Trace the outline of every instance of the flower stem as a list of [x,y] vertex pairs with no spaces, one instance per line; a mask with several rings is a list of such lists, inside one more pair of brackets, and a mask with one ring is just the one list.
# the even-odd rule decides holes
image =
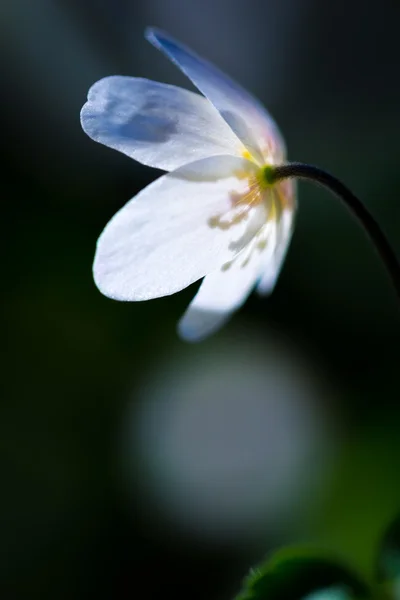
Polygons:
[[400,300],[400,264],[393,249],[378,223],[361,201],[337,178],[321,169],[315,166],[296,162],[275,166],[267,166],[265,174],[268,183],[272,184],[287,178],[298,178],[312,181],[325,187],[344,202],[363,227],[373,243],[385,266],[390,276],[395,289]]

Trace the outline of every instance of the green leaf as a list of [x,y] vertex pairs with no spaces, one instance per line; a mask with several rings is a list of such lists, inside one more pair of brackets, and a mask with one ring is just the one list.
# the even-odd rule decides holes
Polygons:
[[369,595],[367,586],[351,571],[323,553],[318,553],[310,549],[294,548],[286,548],[276,554],[264,564],[252,570],[244,582],[243,589],[235,600],[349,600],[367,598]]

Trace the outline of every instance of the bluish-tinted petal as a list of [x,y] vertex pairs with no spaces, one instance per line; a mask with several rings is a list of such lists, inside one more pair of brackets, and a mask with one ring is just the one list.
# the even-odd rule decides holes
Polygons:
[[81,121],[83,129],[94,140],[120,151],[144,164],[166,170],[172,170],[190,162],[211,156],[225,154],[241,155],[244,148],[242,144],[218,114],[212,105],[202,96],[180,88],[143,79],[120,76],[112,76],[103,79],[94,84],[88,93],[88,100],[81,112]]
[[254,157],[265,162],[272,161],[275,157],[275,162],[283,160],[285,153],[284,143],[276,125],[261,103],[239,85],[214,66],[194,53],[188,48],[160,30],[154,29],[148,29],[145,36],[153,45],[165,53],[192,81],[195,85],[214,105],[224,119]]

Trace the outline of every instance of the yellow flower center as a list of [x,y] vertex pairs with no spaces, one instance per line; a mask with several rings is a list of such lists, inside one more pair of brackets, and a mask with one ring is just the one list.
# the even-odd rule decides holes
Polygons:
[[264,204],[266,211],[266,223],[275,220],[279,220],[281,214],[284,209],[290,206],[291,200],[290,188],[286,187],[286,182],[270,182],[270,171],[273,163],[260,165],[253,156],[249,150],[244,149],[241,153],[244,158],[252,162],[257,167],[256,171],[244,167],[237,170],[234,173],[237,178],[246,182],[245,190],[241,191],[233,191],[230,193],[231,209],[224,214],[217,214],[210,217],[208,223],[210,227],[227,230],[243,221],[248,219],[250,211],[260,204]]
[[250,152],[246,149],[244,150],[243,150],[242,154],[243,158],[247,159],[248,160],[253,160],[253,158]]

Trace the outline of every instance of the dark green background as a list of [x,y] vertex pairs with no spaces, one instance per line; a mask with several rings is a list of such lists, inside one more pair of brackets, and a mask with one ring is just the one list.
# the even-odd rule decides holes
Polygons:
[[[400,109],[398,3],[387,0],[373,6],[357,0],[260,2],[168,2],[44,0],[6,0],[0,10],[1,70],[2,266],[4,325],[0,446],[4,462],[0,498],[0,578],[5,598],[131,598],[139,595],[157,599],[166,593],[182,598],[230,598],[250,566],[281,541],[267,532],[263,544],[248,548],[232,543],[210,543],[176,533],[137,494],[133,507],[126,502],[118,441],[127,406],[138,397],[135,391],[168,358],[182,352],[197,361],[224,337],[225,332],[197,346],[185,346],[176,338],[175,323],[195,292],[196,286],[172,297],[141,304],[119,304],[100,295],[92,282],[91,267],[96,239],[113,212],[159,174],[89,140],[80,129],[79,112],[91,83],[108,74],[131,74],[191,87],[181,75],[142,38],[148,24],[164,28],[237,78],[268,106],[284,133],[292,159],[315,163],[342,178],[374,213],[400,255],[400,180],[399,157]],[[295,524],[286,541],[312,542],[335,551],[368,574],[379,533],[400,506],[399,314],[395,295],[372,247],[343,207],[322,190],[300,184],[300,207],[293,242],[275,294],[267,301],[252,297],[230,325],[229,343],[235,342],[237,326],[267,335],[271,326],[322,372],[336,391],[333,410],[341,418],[334,434],[338,449],[322,496],[305,528]]]

